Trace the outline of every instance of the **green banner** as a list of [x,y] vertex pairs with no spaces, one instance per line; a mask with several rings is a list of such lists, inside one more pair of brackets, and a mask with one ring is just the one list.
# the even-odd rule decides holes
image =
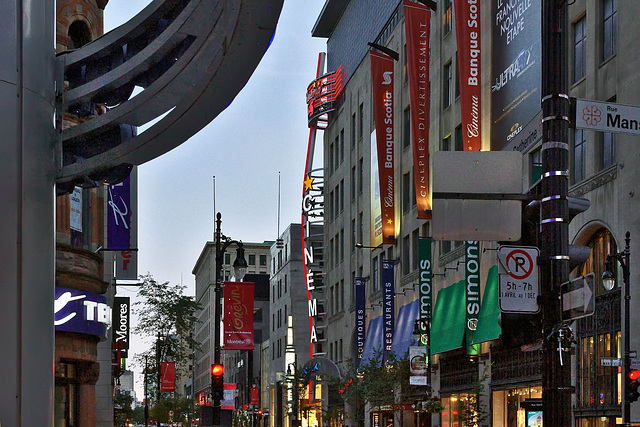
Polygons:
[[[428,318],[430,322],[432,311],[432,252],[431,247],[432,240],[429,238],[419,238],[419,279],[418,283],[419,287],[419,312],[420,318]],[[419,322],[421,336],[420,345],[427,346],[429,339],[429,328],[427,322]]]
[[474,334],[477,328],[479,314],[481,305],[480,292],[480,246],[478,241],[465,241],[465,301],[466,321],[465,330],[467,349],[467,354],[472,355],[478,355],[481,351],[481,347],[479,344],[473,345]]

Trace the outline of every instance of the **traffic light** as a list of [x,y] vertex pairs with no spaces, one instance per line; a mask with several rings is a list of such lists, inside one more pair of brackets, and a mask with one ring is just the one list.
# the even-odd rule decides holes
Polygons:
[[223,379],[224,369],[223,365],[218,363],[219,364],[211,364],[211,378],[212,394],[212,398],[215,402],[219,402],[223,399],[224,381]]
[[257,410],[257,415],[260,416],[264,415],[263,414],[263,411],[260,409]]
[[639,379],[640,379],[640,370],[632,370],[627,374],[626,387],[626,397],[628,402],[633,402],[637,401],[640,396],[638,389],[640,385]]

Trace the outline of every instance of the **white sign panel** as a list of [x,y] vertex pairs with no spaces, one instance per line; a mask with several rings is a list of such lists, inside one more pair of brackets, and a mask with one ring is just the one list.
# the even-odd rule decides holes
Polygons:
[[594,311],[594,291],[595,273],[590,273],[562,284],[562,319],[567,321],[591,315]]
[[82,232],[82,188],[75,186],[73,192],[69,195],[70,201],[70,228],[75,231]]
[[606,132],[629,133],[640,135],[640,107],[604,102],[576,99],[576,108],[575,127],[581,129],[586,129]]
[[537,260],[539,253],[539,249],[535,247],[501,246],[498,251],[498,268],[500,292],[499,302],[501,311],[508,313],[535,313],[539,311],[537,300],[539,289],[538,271]]

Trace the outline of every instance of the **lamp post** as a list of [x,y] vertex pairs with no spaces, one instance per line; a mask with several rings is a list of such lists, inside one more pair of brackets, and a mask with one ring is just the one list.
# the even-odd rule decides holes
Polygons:
[[[236,281],[241,281],[245,275],[248,265],[244,257],[244,251],[242,242],[233,240],[221,233],[221,213],[218,212],[216,218],[215,245],[216,243],[215,260],[215,296],[214,325],[214,365],[222,365],[221,356],[221,334],[220,329],[222,305],[222,277],[224,253],[229,246],[233,244],[237,244],[237,257],[233,265],[235,273]],[[211,387],[212,395],[213,425],[220,425],[221,403],[221,397],[214,392],[214,385],[212,381]]]
[[625,237],[625,249],[621,252],[607,255],[607,270],[602,273],[602,280],[603,286],[608,290],[612,290],[615,286],[615,276],[613,272],[616,259],[620,264],[622,269],[624,304],[623,331],[624,355],[622,371],[622,389],[622,410],[623,426],[630,426],[630,404],[627,387],[628,382],[627,378],[629,374],[631,366],[630,353],[630,321],[629,317],[630,301],[629,276],[630,244],[630,232],[627,231]]

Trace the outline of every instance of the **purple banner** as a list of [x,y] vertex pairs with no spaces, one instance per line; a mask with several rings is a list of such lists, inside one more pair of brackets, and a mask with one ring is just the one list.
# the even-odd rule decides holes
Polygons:
[[354,282],[355,292],[355,318],[356,340],[356,365],[359,365],[362,358],[365,341],[365,325],[366,321],[365,310],[365,288],[366,280],[363,278],[355,278]]
[[112,186],[108,186],[108,203],[107,214],[108,218],[107,229],[107,246],[108,250],[115,250],[117,251],[130,249],[130,230],[131,226],[130,191],[130,177],[127,177],[123,182]]
[[391,351],[394,333],[394,265],[392,261],[383,261],[382,266],[383,298],[382,309],[383,307],[383,329],[384,333],[383,344],[383,362],[387,360],[388,353]]
[[111,308],[106,302],[106,298],[102,295],[55,287],[54,318],[55,331],[61,331],[74,332],[104,337],[111,322]]

